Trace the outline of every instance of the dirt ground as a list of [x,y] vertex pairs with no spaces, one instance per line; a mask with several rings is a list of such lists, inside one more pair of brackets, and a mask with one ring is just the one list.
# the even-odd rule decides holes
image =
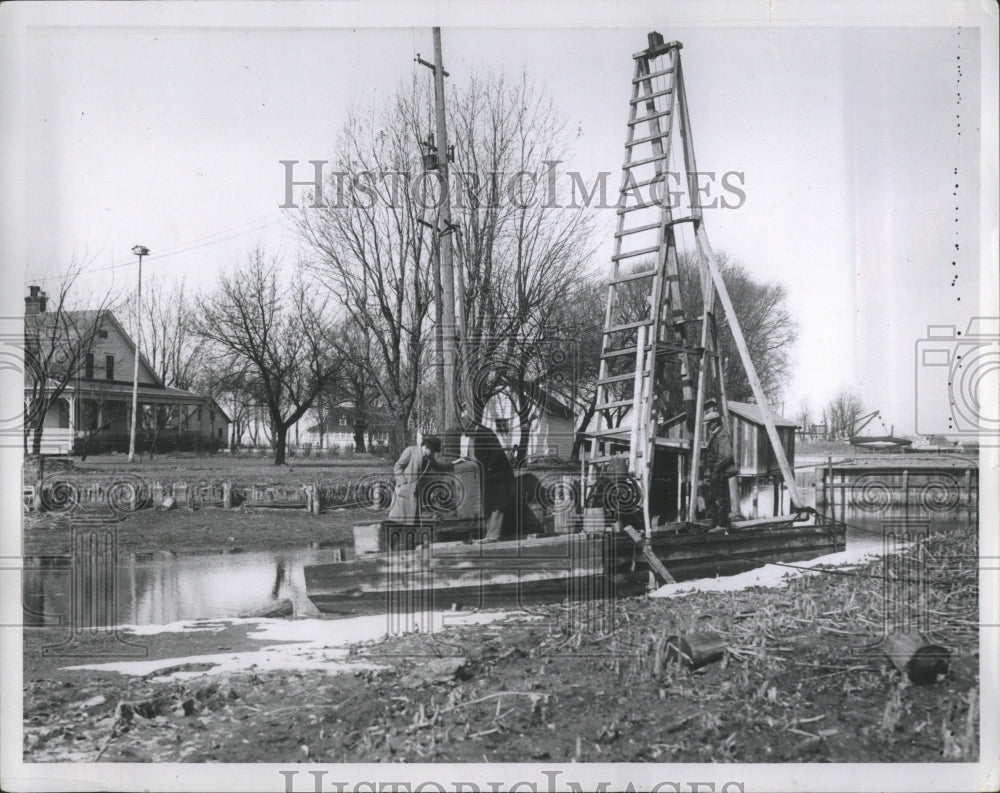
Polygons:
[[[919,551],[929,560],[926,607],[935,638],[953,652],[947,675],[930,685],[911,685],[880,651],[864,647],[880,639],[884,626],[883,573],[905,569],[876,561],[855,568],[803,576],[784,588],[694,594],[668,599],[637,598],[586,606],[554,605],[535,610],[541,617],[402,636],[355,646],[352,658],[386,665],[384,670],[335,675],[321,671],[206,674],[171,682],[105,672],[65,670],[65,665],[110,660],[103,654],[116,639],[105,634],[80,639],[72,659],[46,653],[44,647],[59,641],[58,628],[25,631],[25,757],[26,761],[343,762],[433,761],[880,762],[972,761],[979,758],[976,532],[933,536]],[[152,659],[261,647],[242,624],[213,633],[166,633],[145,637]],[[728,646],[722,659],[694,671],[669,658],[667,637],[696,629],[718,631]],[[592,618],[597,612],[608,618],[599,626]]]

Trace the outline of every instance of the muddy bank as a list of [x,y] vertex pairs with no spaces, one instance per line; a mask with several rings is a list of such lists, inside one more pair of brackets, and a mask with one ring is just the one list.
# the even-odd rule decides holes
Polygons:
[[[43,654],[42,646],[58,640],[57,628],[27,631],[25,654],[25,760],[284,762],[490,761],[827,762],[973,761],[978,751],[978,660],[975,534],[931,538],[921,551],[935,562],[925,573],[932,630],[953,653],[949,674],[933,685],[913,686],[879,651],[864,648],[881,638],[884,611],[881,561],[795,578],[786,588],[690,594],[668,599],[544,607],[494,623],[451,627],[389,639],[371,639],[324,648],[322,636],[310,636],[307,649],[296,648],[296,620],[272,630],[280,621],[216,623],[207,630],[128,635],[124,639],[148,642],[149,659],[181,659],[144,675],[64,668],[70,665],[120,660],[107,655],[115,637],[94,637],[71,658]],[[666,659],[664,637],[696,628],[719,631],[729,648],[721,660],[694,671]],[[311,669],[249,667],[230,670],[208,657],[263,650],[291,654],[328,652],[331,662]],[[185,668],[182,661],[193,656],[203,660]]]
[[[352,525],[372,519],[373,511],[362,508],[335,508],[314,516],[303,510],[281,510],[257,508],[226,509],[207,507],[195,510],[179,509],[174,510],[144,509],[117,523],[107,524],[117,532],[119,553],[186,552],[273,550],[319,544],[352,542]],[[24,516],[24,555],[69,553],[71,540],[70,521],[64,517],[45,514]]]

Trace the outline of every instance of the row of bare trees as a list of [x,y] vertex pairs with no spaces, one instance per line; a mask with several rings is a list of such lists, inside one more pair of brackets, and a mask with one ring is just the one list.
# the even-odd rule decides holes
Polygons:
[[[323,207],[306,198],[294,222],[305,252],[293,268],[257,248],[243,265],[224,274],[212,291],[192,300],[181,283],[168,289],[155,284],[143,301],[141,346],[164,385],[208,392],[230,413],[234,443],[254,421],[253,407],[265,410],[277,465],[285,461],[289,428],[308,414],[324,429],[326,415],[335,407],[348,404],[359,450],[364,448],[364,430],[387,415],[391,421],[390,446],[395,453],[412,440],[417,424],[433,430],[431,403],[443,397],[433,383],[435,262],[441,232],[452,234],[461,278],[457,292],[467,331],[459,360],[460,402],[478,421],[491,398],[504,394],[520,418],[521,450],[547,392],[573,407],[594,403],[606,290],[592,260],[595,243],[591,216],[581,208],[565,209],[546,201],[548,167],[566,156],[570,135],[552,100],[523,74],[515,78],[485,73],[450,91],[448,123],[454,146],[451,229],[433,227],[440,186],[425,177],[422,143],[429,131],[429,90],[414,80],[382,106],[354,109],[340,133]],[[721,265],[766,392],[777,393],[788,377],[796,332],[781,285],[758,283],[742,266],[724,260]],[[724,324],[720,344],[731,398],[747,398],[750,389]],[[696,264],[682,260],[685,308],[689,317],[701,316]],[[635,292],[637,310],[648,296]]]

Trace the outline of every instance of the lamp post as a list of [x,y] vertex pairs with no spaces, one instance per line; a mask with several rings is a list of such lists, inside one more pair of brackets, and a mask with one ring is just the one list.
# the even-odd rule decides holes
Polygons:
[[141,245],[137,245],[132,248],[132,253],[138,256],[138,271],[136,313],[136,333],[134,357],[132,404],[130,427],[130,436],[128,462],[133,463],[135,456],[136,421],[137,413],[138,378],[141,332],[141,272],[142,258],[150,253],[149,249]]

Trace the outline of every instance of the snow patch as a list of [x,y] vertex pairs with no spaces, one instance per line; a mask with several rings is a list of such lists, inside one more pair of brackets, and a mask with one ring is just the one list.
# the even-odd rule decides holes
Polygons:
[[[388,616],[383,614],[340,619],[314,619],[292,620],[264,618],[238,618],[222,620],[196,620],[159,625],[138,626],[127,629],[140,635],[170,632],[220,631],[231,625],[253,625],[255,629],[247,634],[248,638],[269,642],[287,642],[252,651],[187,656],[145,661],[127,661],[71,666],[66,669],[105,671],[137,676],[149,676],[156,682],[167,682],[203,676],[248,671],[312,670],[338,674],[386,668],[382,665],[348,660],[350,647],[387,638],[389,633]],[[419,617],[426,621],[429,617],[432,631],[440,631],[448,627],[488,624],[512,616],[510,611],[486,612],[437,612]],[[176,669],[157,676],[156,671],[196,664],[211,664],[210,669]],[[516,613],[519,620],[527,615]]]
[[822,570],[812,569],[822,567],[839,567],[866,563],[883,555],[884,547],[881,539],[868,542],[852,542],[851,547],[844,551],[825,555],[809,560],[791,563],[794,567],[778,564],[768,564],[760,568],[725,577],[707,578],[664,585],[648,595],[654,598],[670,598],[701,592],[731,592],[744,590],[751,587],[784,588],[790,580],[809,574],[821,574]]

